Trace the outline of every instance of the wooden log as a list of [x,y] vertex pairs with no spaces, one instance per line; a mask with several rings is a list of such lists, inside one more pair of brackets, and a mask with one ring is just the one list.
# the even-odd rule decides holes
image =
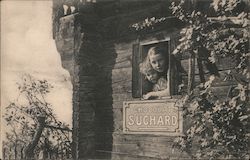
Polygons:
[[156,135],[148,134],[144,134],[143,136],[139,134],[129,134],[131,135],[118,133],[113,133],[113,140],[117,142],[130,141],[128,142],[137,141],[146,141],[150,143],[165,143],[172,142],[173,137],[165,136]]
[[131,80],[123,80],[125,81],[121,81],[118,83],[112,84],[113,94],[120,93],[132,93],[132,84]]
[[123,68],[119,69],[113,69],[112,72],[112,84],[116,83],[122,80],[132,80],[132,68]]
[[[228,58],[224,58],[222,59],[221,59],[217,62],[216,63],[217,66],[219,71],[227,70],[230,69],[234,68],[235,64],[235,63],[232,59]],[[188,59],[182,59],[181,61],[181,65],[182,65],[185,70],[186,68],[186,73],[188,70],[187,71],[188,67]],[[197,66],[198,63],[196,63],[197,61],[196,59],[195,63],[196,64],[195,66],[195,74],[199,74],[198,68],[198,64]],[[207,71],[206,67],[202,67],[204,68],[204,73],[208,73],[208,69]]]
[[[168,13],[168,8],[167,8],[159,15],[154,14],[156,13],[163,7],[167,7],[160,4],[155,4],[157,5],[152,5],[152,6],[146,9],[138,9],[137,11],[124,14],[120,15],[116,15],[112,17],[106,18],[102,20],[102,23],[105,24],[104,29],[105,33],[104,31],[103,35],[108,38],[113,38],[117,37],[126,36],[134,32],[132,28],[126,27],[143,20],[149,17],[149,18],[157,16],[170,16],[169,11]],[[173,24],[172,18],[166,23],[170,26]],[[170,27],[167,27],[167,29],[170,28]],[[112,27],[112,31],[110,30]]]
[[130,154],[121,152],[112,152],[112,160],[129,160],[127,159],[132,160],[136,160],[140,159],[147,160],[163,160],[160,158],[152,157],[135,155]]
[[[236,81],[232,79],[224,80],[226,77],[229,70],[222,70],[224,71],[219,71],[220,75],[220,77],[215,77],[217,78],[213,81],[212,86],[226,86],[235,85],[236,83]],[[199,85],[200,81],[199,75],[197,74],[195,74],[194,84],[195,86]],[[187,86],[187,75],[183,75],[182,78],[182,79]],[[205,73],[205,80],[207,81],[211,75],[209,73]]]
[[[156,140],[158,141],[147,141],[147,137],[143,135],[144,136],[140,136],[145,140],[139,140],[136,138],[129,140],[130,139],[125,139],[122,141],[113,140],[113,151],[118,152],[124,153],[128,153],[131,155],[143,156],[160,158],[161,159],[165,159],[169,157],[170,156],[174,157],[178,156],[183,157],[187,157],[187,155],[182,154],[181,156],[180,151],[174,150],[171,149],[173,148],[168,146],[172,146],[174,137],[171,137],[169,141],[162,142],[160,137]],[[131,138],[134,135],[130,135]]]
[[124,94],[114,94],[112,95],[113,99],[113,100],[118,101],[126,101],[133,100],[132,95],[130,94],[126,94],[122,93]]
[[129,68],[133,67],[132,66],[132,61],[131,63],[132,59],[130,55],[129,56],[122,60],[123,61],[118,62],[114,65],[114,69]]

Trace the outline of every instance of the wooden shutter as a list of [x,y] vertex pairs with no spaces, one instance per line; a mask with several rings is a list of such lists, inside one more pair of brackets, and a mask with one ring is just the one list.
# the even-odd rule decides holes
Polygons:
[[170,95],[174,95],[178,94],[178,85],[181,83],[182,79],[180,71],[181,72],[182,72],[181,63],[181,58],[179,57],[175,57],[172,53],[177,46],[178,44],[179,35],[177,32],[170,37],[169,54],[169,69],[170,67],[169,74],[170,74],[169,79],[170,91]]
[[141,60],[140,46],[139,43],[133,45],[132,62],[132,97],[135,98],[140,98],[142,94],[141,91],[141,75],[139,69],[139,64]]

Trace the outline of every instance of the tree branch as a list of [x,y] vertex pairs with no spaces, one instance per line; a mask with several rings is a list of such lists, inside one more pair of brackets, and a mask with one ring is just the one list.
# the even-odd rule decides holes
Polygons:
[[42,133],[45,126],[45,117],[43,116],[39,116],[38,118],[38,122],[39,122],[37,130],[33,138],[33,139],[28,145],[25,150],[25,158],[29,159],[33,159],[34,157],[34,153],[35,147],[36,147],[38,143]]

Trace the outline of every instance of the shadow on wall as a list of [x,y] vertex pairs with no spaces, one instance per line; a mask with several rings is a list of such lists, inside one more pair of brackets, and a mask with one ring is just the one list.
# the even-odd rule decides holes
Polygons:
[[114,46],[113,44],[108,44],[102,43],[101,49],[102,47],[102,49],[98,55],[97,55],[96,59],[99,66],[97,77],[97,83],[96,87],[97,89],[96,94],[95,123],[95,132],[96,140],[95,138],[96,146],[96,157],[94,158],[101,159],[111,159],[112,148],[113,142],[113,136],[112,136],[114,129],[113,105],[113,100],[112,93],[113,95],[112,84],[112,71],[114,67],[117,54],[115,51]]
[[68,15],[63,13],[63,9],[62,1],[58,0],[53,0],[53,32],[55,40],[65,66],[71,73],[73,86],[73,143],[72,152],[75,159],[111,159],[111,155],[113,140],[112,134],[114,130],[112,87],[112,72],[117,54],[115,53],[113,45],[107,45],[105,41],[102,39],[103,35],[99,34],[103,27],[93,9],[93,4],[84,5],[81,13]]

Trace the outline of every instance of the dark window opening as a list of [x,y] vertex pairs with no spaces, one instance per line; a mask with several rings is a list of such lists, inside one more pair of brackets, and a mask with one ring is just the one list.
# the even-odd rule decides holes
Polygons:
[[[170,96],[171,89],[169,79],[170,71],[169,73],[171,59],[170,58],[170,39],[165,39],[167,40],[148,42],[150,43],[145,43],[135,44],[133,47],[133,63],[132,68],[133,66],[132,73],[133,77],[132,78],[133,98],[141,98],[146,94],[152,91],[155,91],[159,85],[155,82],[150,81],[147,76],[140,71],[140,68],[144,68],[139,65],[146,62],[144,61],[154,62],[147,59],[149,55],[149,50],[154,48],[158,51],[160,50],[161,54],[164,58],[165,63],[164,64],[165,68],[160,72],[156,71],[158,75],[158,78],[165,78],[165,79],[164,83],[167,84],[167,91],[166,91]],[[151,64],[150,66],[153,68]]]

